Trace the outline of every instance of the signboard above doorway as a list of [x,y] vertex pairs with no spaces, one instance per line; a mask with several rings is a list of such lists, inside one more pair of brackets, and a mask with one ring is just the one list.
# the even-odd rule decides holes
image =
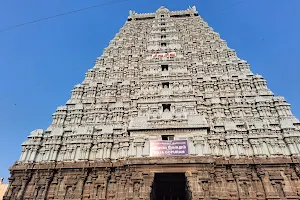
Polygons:
[[157,140],[155,141],[150,141],[150,156],[156,157],[171,156],[179,156],[188,155],[188,145],[187,140]]

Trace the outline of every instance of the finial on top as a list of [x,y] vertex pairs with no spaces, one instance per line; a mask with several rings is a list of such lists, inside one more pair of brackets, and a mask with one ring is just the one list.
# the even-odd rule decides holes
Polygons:
[[135,11],[130,10],[129,13],[130,16],[133,16],[135,13]]
[[196,7],[197,6],[192,6],[191,8],[189,5],[189,9],[193,11],[193,12],[197,12]]

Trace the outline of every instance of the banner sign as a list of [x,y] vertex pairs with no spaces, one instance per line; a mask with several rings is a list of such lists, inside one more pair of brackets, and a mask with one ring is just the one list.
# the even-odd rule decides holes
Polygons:
[[158,53],[152,54],[152,58],[156,58],[171,57],[175,57],[176,56],[176,52],[171,52],[169,53]]
[[179,156],[188,155],[188,145],[187,140],[161,140],[157,141],[150,141],[150,156],[173,156]]

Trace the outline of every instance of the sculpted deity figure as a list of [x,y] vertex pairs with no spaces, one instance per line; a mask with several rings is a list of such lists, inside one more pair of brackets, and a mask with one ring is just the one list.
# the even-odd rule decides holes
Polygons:
[[203,194],[204,197],[209,197],[210,196],[209,185],[208,181],[203,181],[201,182]]
[[139,182],[135,182],[133,187],[134,193],[134,197],[139,197],[140,195],[140,187],[141,187]]
[[249,186],[247,182],[242,182],[240,185],[242,195],[248,197],[249,197]]

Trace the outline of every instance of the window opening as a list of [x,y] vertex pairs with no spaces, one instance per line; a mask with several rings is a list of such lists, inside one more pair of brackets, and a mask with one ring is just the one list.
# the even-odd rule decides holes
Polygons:
[[161,136],[162,140],[174,140],[174,135],[163,135]]
[[163,84],[162,82],[162,87],[165,88],[169,88],[169,82],[164,82]]
[[163,28],[162,27],[161,32],[165,32],[166,30],[167,29]]
[[162,15],[159,17],[163,18],[166,16]]
[[161,39],[165,39],[166,37],[166,35],[161,35]]
[[161,43],[162,48],[163,47],[166,47],[168,45],[165,43]]
[[163,108],[163,112],[169,112],[170,110],[171,104],[162,104]]
[[162,72],[163,71],[168,71],[168,65],[161,65]]

